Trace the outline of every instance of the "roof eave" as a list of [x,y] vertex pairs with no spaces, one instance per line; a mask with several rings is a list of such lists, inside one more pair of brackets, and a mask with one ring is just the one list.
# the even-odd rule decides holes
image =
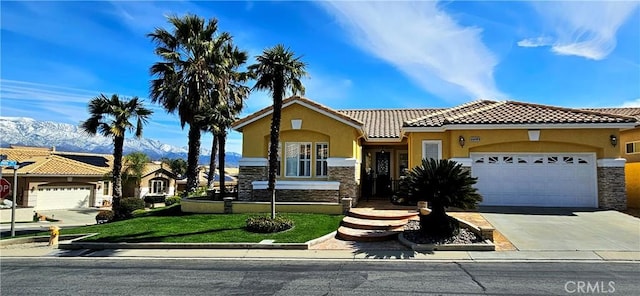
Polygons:
[[450,124],[439,127],[403,127],[404,132],[442,132],[446,130],[472,130],[495,129],[575,129],[588,128],[605,129],[609,128],[618,129],[624,129],[633,128],[638,124],[634,122],[630,122],[626,123],[556,123],[534,124]]

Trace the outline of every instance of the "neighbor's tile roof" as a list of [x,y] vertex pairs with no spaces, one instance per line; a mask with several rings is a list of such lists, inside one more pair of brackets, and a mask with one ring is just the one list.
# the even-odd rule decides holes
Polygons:
[[583,110],[585,110],[598,112],[619,115],[634,117],[639,120],[640,120],[640,108],[636,107],[629,107],[627,108],[587,108]]
[[585,123],[589,124],[594,123],[632,123],[636,121],[634,118],[626,116],[616,115],[599,112],[526,103],[510,101],[494,102],[496,101],[478,101],[474,102],[438,112],[419,119],[406,122],[404,126],[411,127],[440,127],[451,124],[461,125],[504,124],[566,124]]
[[[80,153],[62,152],[50,151],[52,150],[33,147],[13,147],[11,148],[0,148],[0,154],[6,154],[8,160],[14,160],[27,165],[24,165],[18,169],[18,174],[40,175],[53,176],[88,176],[93,175],[98,176],[102,176],[110,172],[112,168],[113,158],[111,155]],[[100,165],[96,165],[74,159],[69,156],[75,156],[81,159],[90,159],[96,163],[103,163]],[[13,169],[5,168],[8,174],[13,173]],[[95,159],[103,159],[99,162]]]
[[441,109],[429,108],[431,109],[374,109],[368,110],[364,109],[358,110],[338,110],[338,112],[362,122],[364,130],[368,138],[397,138],[401,137],[401,129],[405,121],[416,118],[420,118],[438,111]]

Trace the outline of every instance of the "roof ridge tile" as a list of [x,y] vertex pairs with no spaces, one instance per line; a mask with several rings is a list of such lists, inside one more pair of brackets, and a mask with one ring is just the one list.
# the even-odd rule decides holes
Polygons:
[[498,102],[494,102],[486,106],[485,106],[455,115],[453,115],[449,117],[445,117],[445,124],[447,123],[451,123],[457,119],[467,116],[473,115],[479,113],[498,107],[506,104],[508,102],[506,101],[500,101]]
[[490,102],[495,103],[495,101],[487,100],[477,100],[470,102],[453,107],[449,108],[442,109],[436,112],[411,120],[408,120],[403,123],[405,124],[410,124],[440,115],[444,115],[448,112],[451,112],[477,104],[484,102]]

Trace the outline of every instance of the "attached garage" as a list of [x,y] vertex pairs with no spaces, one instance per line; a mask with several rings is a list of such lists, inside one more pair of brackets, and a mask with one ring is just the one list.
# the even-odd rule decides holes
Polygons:
[[472,163],[471,167],[472,175],[478,179],[476,186],[483,197],[481,205],[490,206],[533,206],[556,207],[598,207],[596,156],[592,153],[580,153],[576,154],[558,153],[530,154],[518,153],[471,153]]
[[88,207],[93,204],[92,202],[92,192],[93,186],[89,185],[81,184],[79,185],[68,185],[62,186],[44,185],[38,186],[37,202],[35,208],[37,210],[67,209]]

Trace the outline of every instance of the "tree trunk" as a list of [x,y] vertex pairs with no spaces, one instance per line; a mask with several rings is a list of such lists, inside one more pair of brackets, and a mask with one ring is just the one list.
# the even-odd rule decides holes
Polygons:
[[187,176],[187,182],[185,191],[184,195],[187,196],[191,193],[195,192],[199,184],[199,172],[198,165],[200,150],[200,140],[201,132],[199,127],[193,124],[190,124],[189,132],[188,137],[189,145],[188,151],[187,170],[186,174]]
[[435,202],[431,202],[431,213],[428,215],[420,215],[420,221],[421,229],[425,234],[437,237],[450,237],[456,233],[459,228],[458,223],[456,219],[451,217],[446,214],[445,207],[441,203]]
[[275,186],[276,177],[278,160],[277,155],[279,143],[279,136],[281,117],[282,102],[284,94],[284,80],[282,75],[276,75],[274,83],[273,96],[273,109],[271,126],[270,137],[269,157],[268,178],[268,191],[271,196],[271,218],[274,219],[276,215],[275,206],[276,197]]
[[219,184],[221,197],[224,197],[225,191],[226,193],[225,182],[225,153],[226,149],[225,148],[226,138],[227,134],[225,130],[222,130],[219,136],[218,142],[219,144]]
[[114,139],[114,151],[113,153],[114,159],[112,175],[113,188],[112,203],[112,209],[116,217],[121,217],[121,212],[120,201],[122,197],[122,175],[121,177],[122,163],[123,152],[124,136],[115,136]]
[[207,177],[207,186],[209,189],[213,189],[214,185],[214,180],[216,164],[217,150],[218,145],[217,136],[214,132],[213,135],[211,153],[209,167],[209,173]]

